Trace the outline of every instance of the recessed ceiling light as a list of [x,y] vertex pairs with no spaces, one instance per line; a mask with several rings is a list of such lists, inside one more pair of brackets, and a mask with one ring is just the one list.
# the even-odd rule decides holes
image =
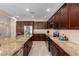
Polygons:
[[21,16],[16,16],[18,18]]
[[34,16],[31,17],[34,18]]
[[46,18],[46,16],[43,17]]
[[26,11],[30,11],[30,9],[28,8],[25,9]]
[[50,9],[48,8],[45,10],[48,12],[50,12]]

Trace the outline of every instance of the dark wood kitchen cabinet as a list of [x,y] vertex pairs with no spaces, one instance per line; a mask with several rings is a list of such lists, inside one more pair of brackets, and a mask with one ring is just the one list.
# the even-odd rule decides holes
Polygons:
[[69,4],[69,8],[70,6],[69,11],[69,17],[70,27],[69,25],[70,29],[79,29],[79,3],[74,3],[72,4],[73,3]]
[[[24,33],[24,26],[32,26],[33,29],[47,29],[47,22],[44,22],[40,21],[42,22],[38,21],[39,22],[31,21],[17,21],[16,24],[16,31],[17,35],[23,35]],[[32,30],[32,32],[33,32],[33,31]]]
[[46,39],[45,38],[45,34],[35,34],[33,35],[34,39],[33,41],[45,41]]
[[34,29],[47,29],[47,22],[43,22],[37,21],[39,22],[34,22]]
[[27,41],[25,43],[23,49],[23,56],[28,56],[28,55],[30,51],[31,50],[33,37],[32,37]]
[[59,11],[58,10],[59,14],[57,15],[59,15],[58,20],[59,18],[59,29],[68,29],[69,20],[68,19],[68,5],[66,4],[65,3]]
[[57,14],[59,13],[55,14],[54,18],[55,20],[53,22],[53,26],[55,29],[59,29],[59,14]]
[[24,26],[32,26],[32,28],[34,28],[33,25],[34,22],[32,21],[17,21],[16,24],[16,31],[17,35],[23,35],[24,33]]
[[[59,29],[79,29],[79,3],[66,3],[64,4],[63,4],[57,12],[53,15],[52,16],[48,21],[47,20],[48,26],[46,27],[50,28]],[[51,23],[52,23],[52,24],[51,25]]]
[[[65,4],[49,19],[48,22],[51,20],[51,23],[48,24],[51,24],[52,28],[54,28],[54,29],[68,29],[68,7],[67,7],[67,4]],[[52,24],[51,23],[52,23]]]
[[69,56],[69,54],[67,53],[60,47],[52,40],[50,40],[50,51],[53,57],[54,56]]

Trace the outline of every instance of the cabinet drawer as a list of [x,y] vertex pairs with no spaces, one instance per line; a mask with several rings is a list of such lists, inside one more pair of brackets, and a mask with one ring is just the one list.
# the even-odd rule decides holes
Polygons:
[[34,41],[45,41],[45,36],[44,35],[46,34],[34,34]]

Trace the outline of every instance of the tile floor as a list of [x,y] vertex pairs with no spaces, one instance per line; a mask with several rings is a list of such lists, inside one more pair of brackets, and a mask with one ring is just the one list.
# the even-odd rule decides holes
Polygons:
[[33,41],[33,45],[31,50],[28,56],[51,56],[51,53],[49,52],[47,47],[45,41]]

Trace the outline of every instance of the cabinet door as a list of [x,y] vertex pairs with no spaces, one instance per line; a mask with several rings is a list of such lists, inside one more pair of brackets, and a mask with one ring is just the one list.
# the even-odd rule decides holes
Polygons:
[[68,29],[69,28],[69,24],[68,13],[68,5],[66,4],[64,4],[54,15],[52,18],[54,17],[53,24],[53,28],[56,29]]
[[40,39],[41,41],[45,41],[44,34],[40,34]]
[[57,45],[55,47],[57,50],[57,56],[63,56],[64,54],[62,53],[64,53],[62,49]]
[[32,35],[34,36],[34,41],[38,41],[38,35],[36,34]]
[[56,47],[58,51],[57,55],[60,56],[69,56],[69,54],[68,54],[61,48],[57,45]]
[[22,31],[21,30],[21,23],[22,22],[18,21],[16,23],[16,31],[17,35],[20,35]]
[[58,56],[59,51],[58,50],[56,47],[57,46],[52,46],[50,50],[51,50],[52,57],[53,56]]
[[59,11],[60,15],[59,13],[60,26],[60,29],[68,29],[69,25],[68,14],[68,9],[67,4],[64,4],[60,10]]
[[72,3],[71,5],[70,3],[70,8],[69,15],[70,27],[72,29],[79,29],[79,3]]
[[50,51],[52,55],[52,56],[56,56],[57,54],[57,49],[55,48],[55,44],[51,39],[50,41]]
[[44,40],[47,41],[48,41],[48,36],[46,35],[44,35]]
[[46,34],[34,34],[34,41],[45,41],[45,36],[44,35]]
[[27,44],[24,44],[23,51],[23,56],[27,56],[28,54],[28,48]]
[[69,56],[69,54],[68,54],[60,47],[54,42],[51,40],[50,41],[50,51],[53,56]]
[[28,55],[30,51],[32,46],[32,41],[29,41],[28,46]]
[[32,45],[32,39],[31,41],[32,36],[24,45],[23,51],[23,55],[26,56],[28,55],[31,49]]
[[59,28],[59,24],[58,13],[57,13],[53,16],[55,17],[54,20],[54,29],[58,29]]

